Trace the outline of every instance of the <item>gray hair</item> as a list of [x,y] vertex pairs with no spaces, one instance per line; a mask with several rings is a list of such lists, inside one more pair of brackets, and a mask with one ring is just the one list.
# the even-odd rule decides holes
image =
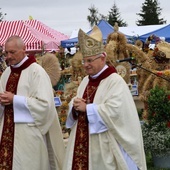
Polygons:
[[18,48],[23,48],[25,46],[24,43],[24,42],[21,37],[17,35],[14,35],[10,37],[6,40],[6,44],[7,43],[14,40],[15,41],[16,41]]

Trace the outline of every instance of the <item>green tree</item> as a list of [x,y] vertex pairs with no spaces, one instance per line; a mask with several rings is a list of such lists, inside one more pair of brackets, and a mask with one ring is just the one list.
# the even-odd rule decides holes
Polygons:
[[89,8],[87,9],[90,11],[90,15],[87,16],[87,19],[90,24],[91,28],[92,27],[97,24],[99,20],[100,20],[98,14],[99,16],[98,9],[93,5]]
[[[3,20],[5,15],[8,15],[5,13],[3,14],[0,10],[0,22]],[[1,7],[0,9],[1,11]]]
[[115,2],[114,4],[110,10],[109,12],[108,19],[108,23],[113,26],[114,26],[115,22],[119,23],[118,24],[118,26],[127,26],[127,23],[122,20],[124,19],[121,19],[121,16],[119,10],[116,5]]
[[99,16],[100,20],[102,19],[107,21],[108,19],[107,20],[108,17],[102,14],[99,14],[100,18]]
[[143,2],[142,5],[142,9],[139,11],[142,13],[137,13],[137,15],[139,15],[141,19],[137,20],[136,24],[139,26],[146,25],[157,25],[166,24],[166,22],[163,18],[159,18],[159,17],[161,14],[162,8],[160,8],[160,3],[156,0],[145,0],[144,4]]

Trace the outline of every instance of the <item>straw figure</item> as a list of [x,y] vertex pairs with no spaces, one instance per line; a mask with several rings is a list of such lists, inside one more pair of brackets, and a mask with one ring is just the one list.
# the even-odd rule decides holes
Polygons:
[[74,97],[76,95],[77,89],[81,81],[86,74],[85,73],[83,68],[82,70],[83,65],[82,64],[82,55],[78,50],[78,53],[77,51],[73,57],[70,62],[71,64],[71,70],[70,68],[71,75],[71,79],[70,83],[66,84],[65,89],[65,93],[66,101],[69,103],[73,96]]
[[[107,54],[107,58],[108,62],[113,64],[116,68],[120,65],[124,66],[126,68],[126,72],[127,74],[123,77],[127,83],[130,83],[130,71],[133,66],[133,62],[135,64],[141,63],[145,63],[144,65],[148,68],[150,68],[149,59],[147,55],[137,46],[131,45],[133,44],[128,44],[126,39],[125,35],[118,31],[118,27],[116,23],[114,27],[114,32],[110,34],[109,35],[107,39],[106,50]],[[120,60],[128,58],[131,58],[129,57],[134,58],[134,59],[131,64],[128,62],[117,63],[116,60]],[[141,69],[141,73],[145,75],[143,76],[146,77],[148,76],[148,73],[142,70]],[[139,83],[139,91],[141,91],[141,88]],[[143,78],[142,76],[141,79]]]
[[[142,74],[141,73],[139,68],[137,72],[139,76],[140,77],[138,77],[142,84],[141,99],[145,101],[147,98],[145,95],[150,89],[156,87],[154,86],[158,85],[162,87],[166,87],[168,90],[170,87],[169,88],[170,84],[168,81],[164,79],[165,78],[170,80],[170,74],[169,76],[170,66],[170,62],[169,64],[170,58],[170,44],[164,41],[158,40],[160,41],[156,41],[156,44],[154,49],[152,50],[147,50],[145,49],[146,45],[145,46],[143,49],[143,50],[146,54],[148,56],[149,60],[148,60],[150,65],[148,69],[148,67],[144,67],[147,69],[153,72],[154,74],[149,73],[147,77],[146,77]],[[145,66],[145,62],[141,65],[144,66]],[[144,80],[145,78],[145,81],[141,81],[142,79]],[[163,78],[160,78],[161,75]],[[155,36],[154,36],[155,38],[157,37]],[[146,42],[148,42],[147,39]],[[141,76],[141,80],[140,78]],[[157,75],[154,75],[155,74]]]
[[[60,121],[63,133],[63,137],[66,138],[68,138],[69,137],[68,132],[69,134],[69,129],[66,129],[65,125],[66,117],[67,119],[68,104],[75,95],[76,95],[77,89],[81,81],[85,75],[84,69],[82,69],[82,54],[80,52],[76,52],[72,59],[70,59],[70,68],[68,69],[71,75],[70,80],[67,84],[66,82],[64,86],[64,91],[62,95],[61,96],[62,101],[62,105],[59,107],[57,109],[59,116]],[[63,73],[63,70],[62,71]]]
[[[152,39],[155,39],[160,41],[156,41],[156,46],[153,51],[148,48],[150,42],[151,44],[151,38],[144,43],[139,40],[135,41],[135,45],[129,44],[126,41],[125,35],[118,31],[118,27],[116,23],[114,27],[114,32],[110,34],[109,35],[107,39],[106,50],[108,63],[113,65],[117,68],[120,64],[121,65],[125,67],[127,71],[126,70],[127,75],[123,77],[128,84],[130,81],[130,69],[134,67],[137,67],[137,77],[138,83],[139,99],[145,103],[147,102],[147,99],[150,89],[154,88],[157,85],[170,89],[170,82],[162,78],[160,78],[160,76],[164,77],[170,80],[170,44],[162,41],[155,36],[151,35]],[[116,63],[116,60],[120,60],[125,59],[132,57],[135,59],[129,65],[129,62]],[[158,75],[158,76],[152,74],[152,72]],[[149,70],[150,72],[146,71]],[[147,109],[147,106],[146,108],[143,109]]]
[[122,33],[118,32],[118,27],[117,22],[114,27],[114,32],[108,35],[106,47],[107,59],[107,63],[108,65],[112,65],[116,67],[118,74],[119,74],[123,77],[127,84],[128,83],[130,82],[130,71],[131,65],[127,62],[118,63],[115,61],[119,60],[124,59],[129,57],[129,54],[125,47],[127,43],[125,36]]
[[52,86],[55,86],[58,82],[60,78],[61,74],[59,61],[57,57],[54,54],[50,53],[47,52],[47,53],[42,56],[38,55],[36,57],[37,62],[43,67],[49,76],[51,80]]

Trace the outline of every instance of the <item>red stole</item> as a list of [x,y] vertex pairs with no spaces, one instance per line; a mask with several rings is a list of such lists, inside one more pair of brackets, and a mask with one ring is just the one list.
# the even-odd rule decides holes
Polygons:
[[[87,114],[84,112],[78,112],[78,116],[76,116],[76,112],[77,112],[73,107],[72,110],[73,118],[78,119],[75,142],[73,156],[72,166],[72,170],[88,170],[89,168],[89,132]],[[93,101],[97,88],[101,81],[102,80],[109,76],[111,74],[117,71],[116,70],[114,67],[108,67],[105,71],[100,74],[96,79],[92,79],[89,75],[89,82],[85,89],[83,96],[83,100],[84,98],[87,102],[87,99],[89,99],[90,103],[93,103]],[[89,95],[90,93],[90,98],[88,98],[88,93]]]
[[[10,105],[5,106],[4,113],[4,124],[2,132],[1,140],[0,145],[0,169],[8,170],[12,170],[13,156],[14,138],[15,127],[14,120],[13,106],[12,104]],[[22,70],[23,70],[28,67],[28,66],[34,62],[35,62],[35,58],[30,58],[24,62],[20,67],[16,68],[11,67],[11,73],[8,79],[6,86],[6,90],[15,94],[17,93],[17,87]]]

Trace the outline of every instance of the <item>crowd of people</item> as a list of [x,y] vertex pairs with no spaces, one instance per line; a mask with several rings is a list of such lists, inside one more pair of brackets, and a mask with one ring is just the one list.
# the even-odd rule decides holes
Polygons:
[[26,170],[114,170],[146,170],[146,163],[143,142],[141,127],[136,107],[129,89],[125,81],[116,71],[115,67],[107,65],[106,60],[107,55],[102,40],[102,33],[98,27],[94,26],[90,36],[80,29],[78,35],[79,52],[81,52],[83,57],[82,62],[86,75],[79,85],[76,96],[74,96],[69,104],[68,115],[66,125],[71,131],[66,148],[64,144],[62,133],[54,101],[53,89],[48,75],[42,67],[36,63],[35,58],[26,56],[26,49],[22,38],[18,36],[12,36],[7,39],[4,47],[5,55],[5,59],[8,65],[3,72],[0,79],[0,169],[13,170],[25,169]]

